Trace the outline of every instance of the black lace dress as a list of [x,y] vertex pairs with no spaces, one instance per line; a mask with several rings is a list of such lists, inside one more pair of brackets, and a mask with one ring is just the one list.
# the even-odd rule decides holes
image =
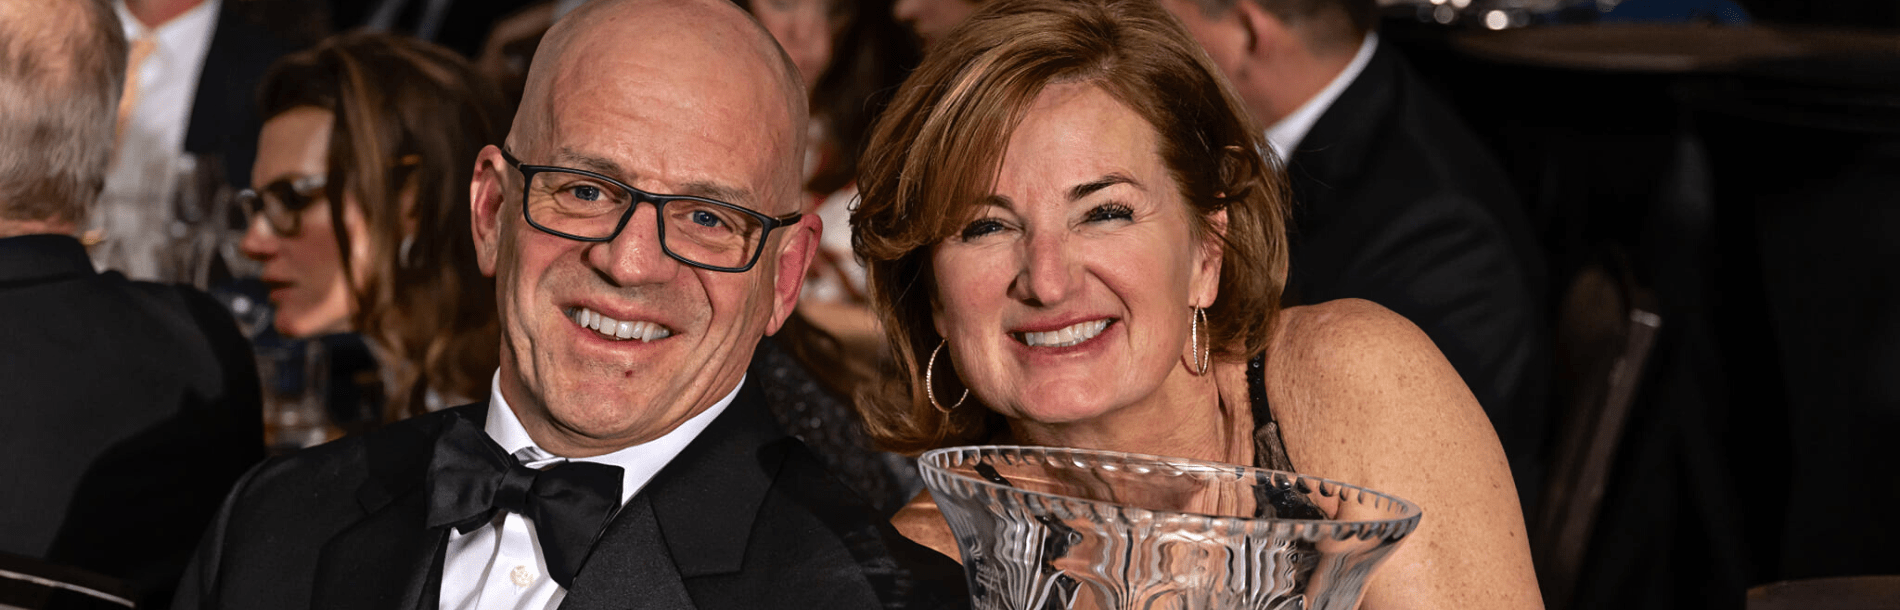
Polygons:
[[749,383],[758,383],[775,417],[786,432],[800,439],[821,458],[834,474],[857,492],[881,515],[890,516],[923,487],[913,459],[890,453],[875,451],[855,412],[846,401],[823,385],[806,366],[772,338],[767,338],[760,343],[748,371]]

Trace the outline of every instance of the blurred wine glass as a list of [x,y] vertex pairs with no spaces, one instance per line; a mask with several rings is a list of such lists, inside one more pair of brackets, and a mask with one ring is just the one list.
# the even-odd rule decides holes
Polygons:
[[259,343],[255,350],[263,394],[263,411],[266,448],[273,456],[316,445],[339,436],[340,432],[332,425],[327,407],[329,370],[328,353],[321,341],[280,340]]

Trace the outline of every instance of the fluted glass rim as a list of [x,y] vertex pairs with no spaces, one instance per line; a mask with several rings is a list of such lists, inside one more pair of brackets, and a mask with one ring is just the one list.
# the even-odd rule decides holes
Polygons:
[[[1423,512],[1417,504],[1391,494],[1340,481],[1299,473],[1171,456],[1078,448],[1011,445],[970,445],[934,449],[921,454],[917,460],[919,471],[926,482],[936,479],[950,480],[994,494],[1041,500],[1044,505],[1055,502],[1087,507],[1087,511],[1065,506],[1071,512],[1092,512],[1124,518],[1134,516],[1159,516],[1184,518],[1200,523],[1199,531],[1228,531],[1245,530],[1263,534],[1278,529],[1310,541],[1321,539],[1374,538],[1401,539],[1416,529]],[[1278,476],[1293,481],[1305,481],[1324,496],[1340,495],[1343,503],[1347,492],[1357,492],[1354,501],[1364,503],[1369,495],[1374,503],[1393,503],[1399,516],[1384,519],[1350,520],[1238,517],[1129,505],[1019,488],[948,470],[943,464],[953,454],[966,454],[964,460],[980,455],[1032,455],[1045,461],[1055,456],[1086,456],[1092,459],[1079,467],[1098,467],[1097,458],[1108,458],[1129,461],[1146,461],[1173,467],[1189,466],[1206,473],[1236,473],[1268,478]],[[943,488],[939,485],[929,485],[933,495]],[[1148,515],[1123,515],[1130,511],[1139,511]],[[1297,530],[1291,533],[1283,530],[1289,526]]]

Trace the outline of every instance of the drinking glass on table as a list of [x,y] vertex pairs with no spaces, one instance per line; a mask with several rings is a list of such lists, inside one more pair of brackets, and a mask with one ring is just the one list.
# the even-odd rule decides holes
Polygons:
[[263,411],[266,449],[273,454],[281,454],[316,445],[340,436],[340,431],[332,424],[327,407],[329,370],[328,354],[321,341],[284,340],[276,343],[256,345],[256,353],[263,394]]

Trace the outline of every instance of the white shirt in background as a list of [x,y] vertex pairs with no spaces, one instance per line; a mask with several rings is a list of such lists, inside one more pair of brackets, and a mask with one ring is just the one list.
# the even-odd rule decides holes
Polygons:
[[135,280],[177,280],[164,276],[163,250],[170,244],[166,237],[172,214],[170,207],[196,91],[223,0],[207,0],[155,28],[149,28],[130,13],[123,0],[113,2],[129,43],[150,36],[155,44],[153,50],[137,67],[137,94],[124,132],[120,136],[99,202],[90,221],[90,228],[102,230],[107,241],[92,256],[99,267],[119,270]]
[[[439,607],[445,610],[553,610],[564,600],[565,590],[547,576],[547,568],[533,523],[519,515],[499,510],[492,522],[465,535],[451,529],[445,557]],[[630,499],[729,406],[744,383],[743,377],[739,385],[714,405],[656,440],[604,455],[574,460],[622,467],[621,505]],[[498,372],[491,382],[491,398],[483,430],[500,446],[530,468],[538,469],[569,460],[553,456],[536,446],[500,392]]]

